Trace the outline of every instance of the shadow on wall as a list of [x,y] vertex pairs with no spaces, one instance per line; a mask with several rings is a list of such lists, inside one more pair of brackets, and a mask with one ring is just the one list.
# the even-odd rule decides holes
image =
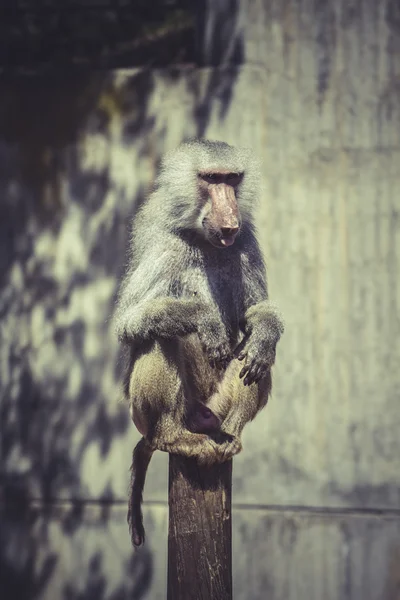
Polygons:
[[[118,402],[121,360],[110,322],[129,237],[129,222],[140,204],[168,135],[148,108],[158,77],[150,71],[137,71],[117,85],[115,74],[99,73],[49,78],[21,79],[2,84],[0,108],[0,308],[1,331],[0,362],[1,505],[0,554],[0,596],[7,599],[54,598],[69,600],[110,600],[139,599],[146,595],[152,580],[153,558],[148,548],[133,555],[127,530],[125,502],[131,449],[130,428],[127,407]],[[205,131],[216,94],[225,111],[230,102],[236,75],[235,68],[210,76],[206,96],[197,97],[196,85],[192,88],[193,116],[199,136]],[[161,74],[172,85],[179,72]]]
[[[111,74],[48,80],[20,80],[4,88],[0,110],[1,143],[0,202],[1,368],[1,485],[2,491],[1,562],[2,598],[41,598],[51,581],[52,598],[141,598],[149,587],[153,559],[148,551],[134,557],[126,535],[125,553],[120,557],[120,576],[111,589],[106,577],[107,548],[121,517],[106,508],[115,495],[110,450],[114,442],[126,434],[129,425],[126,408],[116,402],[118,353],[109,322],[128,237],[127,223],[135,211],[141,191],[139,185],[128,200],[125,181],[114,174],[109,154],[119,143],[111,138],[112,111],[107,109],[107,100],[114,91]],[[144,103],[136,110],[141,126],[138,135],[145,136],[153,124],[145,116],[150,77],[133,77]],[[99,466],[107,473],[94,493],[89,469],[83,463],[96,446]],[[103,503],[97,517],[85,502],[93,497]],[[76,577],[62,579],[62,571],[76,572]],[[92,156],[96,144],[104,149]]]
[[[108,528],[108,517],[103,515],[95,525],[85,523],[81,515],[70,515],[55,526],[59,516],[56,508],[43,508],[37,509],[28,506],[25,511],[8,509],[2,511],[2,526],[0,540],[2,545],[1,570],[1,586],[2,598],[19,600],[45,597],[67,600],[139,600],[144,597],[150,586],[153,572],[153,562],[151,552],[146,547],[139,553],[135,553],[127,546],[118,552],[115,557],[112,536],[107,538],[108,548],[101,539]],[[70,544],[75,547],[72,551],[66,545],[56,545],[57,540],[51,539],[55,534],[55,527],[60,527],[62,531],[61,535],[68,535]],[[86,535],[95,542],[85,546],[81,539]],[[75,549],[79,550],[76,556],[72,556]],[[126,528],[125,518],[122,526]]]

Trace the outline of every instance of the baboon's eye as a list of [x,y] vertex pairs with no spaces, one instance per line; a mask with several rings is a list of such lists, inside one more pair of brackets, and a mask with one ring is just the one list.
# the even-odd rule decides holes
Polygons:
[[238,185],[241,181],[243,177],[243,173],[236,173],[232,172],[227,175],[227,182],[231,185]]
[[215,183],[215,182],[217,179],[217,175],[214,173],[204,173],[200,174],[200,176],[203,180],[209,183]]

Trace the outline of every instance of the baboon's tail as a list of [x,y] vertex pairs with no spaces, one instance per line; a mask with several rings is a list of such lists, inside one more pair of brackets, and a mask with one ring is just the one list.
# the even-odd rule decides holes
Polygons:
[[147,440],[143,437],[138,443],[134,449],[133,453],[131,471],[131,477],[129,493],[129,502],[127,519],[133,545],[138,546],[143,545],[145,538],[145,534],[143,524],[143,518],[141,506],[142,504],[142,497],[146,474],[150,460],[154,451],[149,444]]

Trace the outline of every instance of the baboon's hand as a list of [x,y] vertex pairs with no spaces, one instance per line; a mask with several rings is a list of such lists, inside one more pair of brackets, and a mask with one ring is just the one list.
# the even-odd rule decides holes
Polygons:
[[275,337],[269,334],[268,329],[263,330],[260,326],[252,330],[242,341],[235,350],[235,355],[239,361],[245,361],[244,365],[239,374],[239,378],[243,378],[243,382],[245,386],[251,385],[253,383],[258,383],[269,371],[275,361],[276,345],[277,341]]
[[203,350],[208,356],[209,362],[212,367],[222,369],[226,368],[232,358],[232,354],[228,338],[223,324],[213,317],[207,316],[200,320],[198,328],[198,334]]

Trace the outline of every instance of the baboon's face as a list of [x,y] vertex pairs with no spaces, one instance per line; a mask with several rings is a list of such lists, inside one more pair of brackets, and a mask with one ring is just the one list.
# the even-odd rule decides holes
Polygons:
[[198,172],[198,179],[199,193],[202,206],[199,217],[199,223],[206,239],[214,246],[218,248],[224,248],[233,245],[236,237],[240,231],[241,221],[240,213],[237,201],[237,190],[243,178],[243,173],[239,173],[221,170],[215,171]]

